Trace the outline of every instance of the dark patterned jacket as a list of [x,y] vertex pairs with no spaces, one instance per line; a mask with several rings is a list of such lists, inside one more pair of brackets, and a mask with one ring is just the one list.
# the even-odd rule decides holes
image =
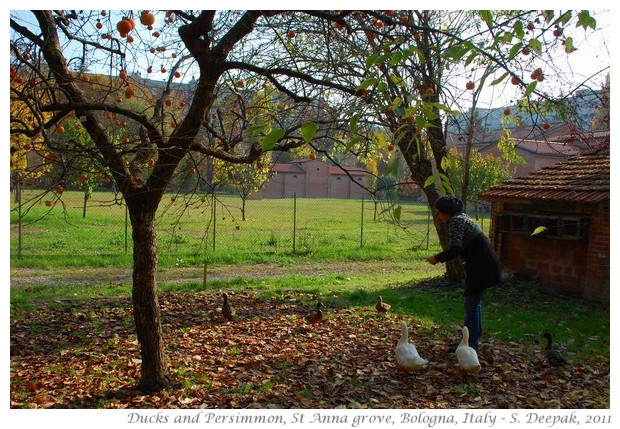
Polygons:
[[477,224],[465,213],[460,213],[452,217],[447,223],[450,240],[449,248],[435,256],[439,262],[445,262],[455,258],[460,257],[465,266],[466,277],[465,282],[465,296],[484,291],[487,288],[497,284],[501,281],[501,265],[487,238]]

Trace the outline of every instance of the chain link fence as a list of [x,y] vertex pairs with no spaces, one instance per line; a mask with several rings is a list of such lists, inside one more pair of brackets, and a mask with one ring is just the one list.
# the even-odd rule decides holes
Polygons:
[[[384,253],[423,249],[438,245],[429,209],[424,202],[317,198],[242,199],[231,195],[210,194],[202,195],[169,194],[162,200],[157,219],[158,247],[161,258],[206,258],[216,256],[292,254],[354,254],[361,251]],[[51,257],[67,255],[75,257],[104,256],[132,254],[131,228],[126,207],[120,195],[109,192],[94,192],[88,195],[77,191],[58,193],[26,190],[13,195],[11,205],[10,257],[31,256]]]

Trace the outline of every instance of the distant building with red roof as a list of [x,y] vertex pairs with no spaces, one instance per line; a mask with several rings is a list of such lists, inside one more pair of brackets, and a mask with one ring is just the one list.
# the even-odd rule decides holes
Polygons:
[[370,195],[366,189],[368,173],[364,169],[357,167],[343,167],[332,164],[319,159],[307,159],[286,163],[275,163],[272,169],[273,176],[266,182],[258,193],[257,197],[274,198],[300,197],[311,198],[341,198],[345,199],[360,198]]

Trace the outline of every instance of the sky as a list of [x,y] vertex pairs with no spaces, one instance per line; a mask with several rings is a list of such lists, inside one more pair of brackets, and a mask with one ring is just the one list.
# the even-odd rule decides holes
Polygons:
[[[591,12],[597,18],[597,31],[590,31],[586,32],[580,27],[579,29],[569,28],[564,33],[574,38],[576,50],[569,55],[561,51],[555,56],[555,61],[562,73],[576,82],[585,82],[588,86],[598,88],[603,84],[606,73],[609,72],[611,44],[610,35],[610,15],[608,11]],[[478,107],[500,107],[512,104],[519,96],[518,88],[506,81],[493,87],[487,86],[482,93]],[[555,83],[556,79],[550,74],[548,79],[541,88],[554,88],[554,95],[559,95],[555,92],[567,90],[565,86]],[[547,70],[552,71],[542,62],[540,65],[547,76]]]
[[[611,11],[592,9],[592,14],[597,20],[597,31],[590,31],[586,32],[581,28],[567,28],[564,34],[573,36],[577,50],[569,55],[560,50],[555,61],[559,64],[563,74],[571,76],[576,81],[585,82],[590,86],[599,87],[604,81],[605,72],[599,73],[605,69],[609,70],[611,45],[610,34]],[[478,103],[479,107],[500,107],[512,104],[513,100],[519,99],[519,89],[506,80],[495,86],[485,88]],[[542,89],[555,88],[554,92],[560,91],[563,85],[554,82],[554,78],[550,73],[544,85],[540,85]],[[466,93],[461,96],[464,106],[469,105],[470,101],[466,98],[470,94]],[[226,4],[227,8],[232,8],[239,3],[243,5],[243,2],[234,2],[230,4]],[[156,79],[163,76],[153,72],[149,77]],[[540,65],[545,69],[545,75],[551,71],[544,63]],[[388,4],[398,8],[400,2],[388,2]],[[266,2],[266,6],[277,5],[281,2]],[[23,14],[29,20],[33,20],[31,13]],[[336,2],[336,6],[341,4],[345,5],[349,2]],[[465,81],[456,85],[464,87]],[[401,7],[411,7],[410,3]],[[359,8],[359,3],[354,6]],[[334,3],[328,6],[334,7]],[[141,73],[146,77],[147,73]],[[142,67],[145,71],[147,66]],[[449,4],[454,2],[444,2]],[[477,80],[476,76],[472,77]]]

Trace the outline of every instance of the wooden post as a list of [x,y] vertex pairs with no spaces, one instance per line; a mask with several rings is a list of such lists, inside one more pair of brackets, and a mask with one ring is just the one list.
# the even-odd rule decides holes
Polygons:
[[203,278],[203,289],[206,290],[207,288],[207,260],[204,261]]

